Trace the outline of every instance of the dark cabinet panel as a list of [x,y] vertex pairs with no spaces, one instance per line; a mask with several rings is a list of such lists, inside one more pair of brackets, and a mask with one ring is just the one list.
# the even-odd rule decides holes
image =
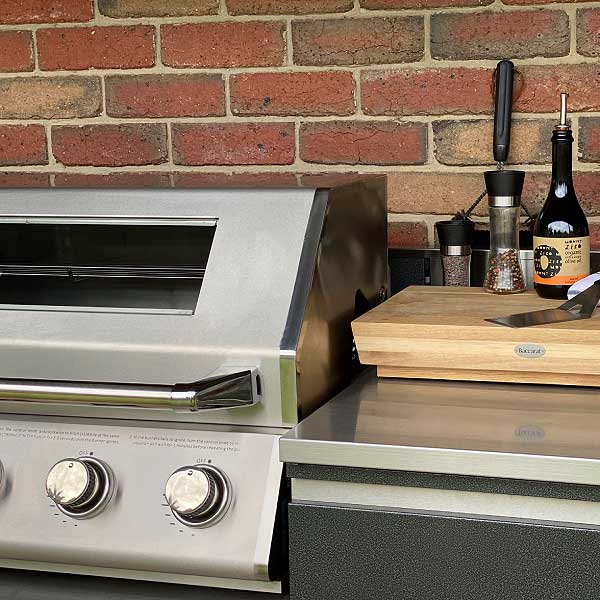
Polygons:
[[590,600],[600,598],[600,531],[576,526],[558,526],[392,511],[292,503],[289,510],[290,532],[290,600]]

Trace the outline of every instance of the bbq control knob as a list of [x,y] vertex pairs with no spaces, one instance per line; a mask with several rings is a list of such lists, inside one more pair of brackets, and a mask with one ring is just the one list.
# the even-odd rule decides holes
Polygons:
[[232,494],[230,481],[223,472],[215,467],[206,465],[201,466],[197,465],[180,468],[168,478],[165,489],[165,497],[175,517],[182,523],[191,527],[207,527],[215,524],[225,515],[231,503]]
[[46,491],[49,498],[55,502],[59,510],[72,518],[81,519],[89,518],[101,512],[111,500],[115,487],[115,479],[110,467],[100,460],[90,457],[84,457],[79,459],[64,459],[55,464],[49,471],[46,482]]

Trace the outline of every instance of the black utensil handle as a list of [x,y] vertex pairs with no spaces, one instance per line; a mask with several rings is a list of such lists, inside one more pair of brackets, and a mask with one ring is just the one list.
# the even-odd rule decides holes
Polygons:
[[512,62],[508,60],[502,60],[497,64],[495,79],[495,106],[494,127],[493,148],[494,160],[497,162],[505,162],[508,156],[510,144],[512,105],[513,85],[513,78],[514,66]]

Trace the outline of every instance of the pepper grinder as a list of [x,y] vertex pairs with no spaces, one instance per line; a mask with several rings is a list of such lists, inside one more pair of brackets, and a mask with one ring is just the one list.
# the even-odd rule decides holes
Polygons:
[[484,286],[487,292],[501,294],[510,294],[525,291],[525,281],[519,259],[519,235],[522,187],[524,183],[525,171],[504,170],[503,166],[508,156],[510,145],[514,65],[511,61],[505,60],[499,63],[496,72],[496,91],[493,140],[493,152],[498,170],[484,172],[488,199],[490,226],[490,250],[487,274]]
[[455,219],[435,223],[440,245],[440,251],[442,266],[444,286],[463,286],[468,287],[470,283],[470,269],[472,249],[472,244],[474,233],[474,223],[467,219]]

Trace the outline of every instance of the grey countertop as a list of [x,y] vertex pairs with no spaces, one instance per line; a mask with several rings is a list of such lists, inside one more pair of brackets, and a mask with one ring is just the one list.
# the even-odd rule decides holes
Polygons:
[[283,462],[453,474],[600,485],[600,390],[595,388],[392,379],[378,379],[373,370],[367,370],[348,388],[304,421],[280,440],[280,456]]
[[217,589],[188,586],[95,577],[0,569],[0,600],[287,600],[288,596],[272,594]]

